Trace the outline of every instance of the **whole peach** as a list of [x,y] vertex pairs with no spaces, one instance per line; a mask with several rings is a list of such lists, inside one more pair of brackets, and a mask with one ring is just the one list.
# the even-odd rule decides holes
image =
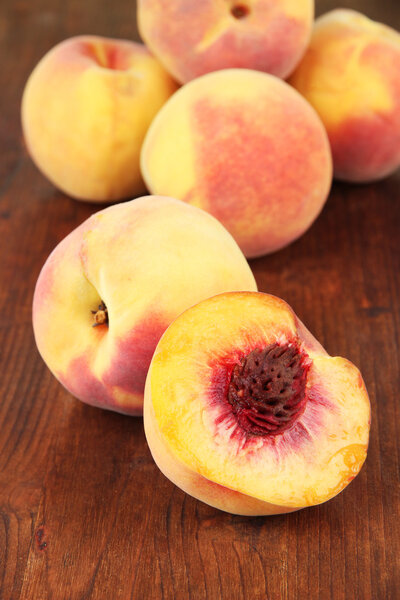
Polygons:
[[287,77],[293,70],[306,49],[310,37],[314,12],[314,0],[203,0],[199,1],[187,0],[139,0],[138,9],[138,20],[140,32],[146,43],[167,69],[178,81],[185,82],[212,71],[228,68],[248,68],[267,72],[283,78]]
[[141,414],[145,379],[156,344],[169,323],[184,310],[199,301],[222,291],[256,289],[254,278],[246,261],[233,239],[220,223],[205,212],[174,199],[163,197],[145,197],[110,207],[93,215],[65,238],[54,250],[43,267],[36,286],[33,305],[33,323],[36,342],[41,355],[52,372],[71,393],[84,402],[128,414]]
[[22,122],[25,139],[31,157],[46,177],[67,194],[82,200],[97,202],[113,201],[138,195],[145,190],[140,173],[139,158],[142,141],[150,123],[156,113],[178,86],[143,45],[127,41],[90,36],[79,36],[60,43],[44,56],[30,76],[24,91],[22,103]]
[[367,182],[381,179],[395,171],[400,165],[400,35],[389,27],[372,21],[363,15],[354,11],[341,9],[332,11],[317,19],[310,46],[303,60],[289,81],[313,106],[320,116],[327,130],[332,149],[335,176],[339,179],[356,182]]
[[236,240],[247,257],[256,257],[279,249],[290,243],[304,233],[319,214],[329,193],[332,175],[331,155],[326,132],[314,109],[288,84],[268,74],[246,69],[230,69],[207,74],[183,86],[161,109],[149,129],[142,148],[141,163],[144,180],[152,193],[171,195],[208,211],[220,220]]

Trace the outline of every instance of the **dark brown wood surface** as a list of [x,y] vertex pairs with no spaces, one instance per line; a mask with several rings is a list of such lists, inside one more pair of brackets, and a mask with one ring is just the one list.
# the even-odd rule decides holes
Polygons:
[[[0,596],[1,600],[168,599],[396,600],[400,598],[400,498],[399,475],[400,426],[399,389],[400,281],[400,174],[378,184],[359,186],[335,184],[325,210],[310,231],[290,248],[251,263],[261,290],[271,292],[286,299],[331,354],[346,356],[361,368],[371,397],[373,418],[369,455],[361,474],[344,492],[326,504],[288,515],[263,518],[245,518],[222,513],[185,495],[160,474],[147,448],[141,419],[125,417],[83,405],[63,390],[47,369],[36,351],[31,326],[31,304],[35,280],[48,254],[61,239],[99,207],[78,203],[59,192],[39,174],[24,150],[19,119],[21,93],[27,77],[39,58],[58,41],[81,32],[137,39],[134,1],[101,2],[94,0],[0,0],[0,549]],[[400,7],[397,0],[340,2],[400,29]],[[338,4],[333,0],[316,0],[318,14]]]

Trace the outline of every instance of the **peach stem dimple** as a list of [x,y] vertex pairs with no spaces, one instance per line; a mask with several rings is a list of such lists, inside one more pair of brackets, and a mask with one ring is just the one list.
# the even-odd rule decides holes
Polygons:
[[97,64],[100,67],[111,70],[124,70],[124,68],[120,62],[119,51],[117,47],[110,44],[94,43],[88,46],[88,51],[90,56]]
[[96,311],[90,311],[93,315],[94,321],[95,321],[92,326],[95,327],[105,324],[108,325],[108,310],[104,302],[102,300],[101,302],[98,306],[98,310]]
[[242,359],[233,369],[228,390],[228,400],[238,421],[239,426],[249,434],[262,436],[279,434],[292,426],[305,409],[307,376],[311,363],[307,354],[294,344],[282,344],[274,343],[263,349],[255,349]]
[[242,19],[249,15],[250,11],[250,8],[245,4],[236,4],[232,7],[230,12],[235,19]]

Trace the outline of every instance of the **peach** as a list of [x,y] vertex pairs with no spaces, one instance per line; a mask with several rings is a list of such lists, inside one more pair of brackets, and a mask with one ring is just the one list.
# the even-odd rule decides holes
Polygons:
[[49,180],[66,193],[81,200],[103,202],[134,197],[144,191],[139,164],[140,148],[149,124],[158,110],[177,88],[176,84],[158,62],[143,45],[127,41],[90,36],[80,36],[63,41],[43,57],[30,76],[24,91],[22,103],[22,124],[28,151],[38,167]]
[[149,129],[142,147],[141,160],[142,173],[147,186],[153,193],[171,195],[208,211],[220,220],[236,240],[247,257],[255,257],[280,249],[302,235],[316,218],[323,206],[330,189],[332,174],[331,154],[326,133],[315,111],[297,92],[284,82],[268,74],[244,69],[231,69],[208,74],[183,86],[161,109]]
[[370,406],[367,392],[358,369],[346,359],[329,356],[283,300],[270,295],[253,292],[236,292],[222,294],[204,301],[184,312],[167,329],[156,348],[146,380],[144,411],[145,432],[152,455],[162,472],[174,483],[192,496],[224,511],[245,515],[264,515],[288,512],[324,502],[339,493],[358,473],[366,457],[369,436]]
[[190,0],[139,0],[138,7],[138,22],[141,35],[150,49],[178,81],[185,82],[212,71],[228,68],[248,68],[266,72],[285,78],[292,72],[304,53],[310,38],[314,13],[314,0],[205,0],[198,2]]
[[335,176],[339,179],[355,182],[369,182],[388,176],[400,166],[400,69],[400,35],[389,27],[372,21],[355,11],[342,9],[332,11],[317,19],[310,46],[302,62],[289,81],[313,106],[320,116],[327,130],[332,149]]
[[93,215],[65,238],[54,250],[43,267],[36,286],[33,305],[33,324],[37,347],[48,367],[69,392],[86,403],[132,415],[142,413],[144,384],[151,358],[157,343],[168,324],[184,310],[199,301],[223,291],[257,290],[254,278],[246,261],[233,239],[220,223],[205,212],[174,199],[163,197],[145,197],[110,207]]

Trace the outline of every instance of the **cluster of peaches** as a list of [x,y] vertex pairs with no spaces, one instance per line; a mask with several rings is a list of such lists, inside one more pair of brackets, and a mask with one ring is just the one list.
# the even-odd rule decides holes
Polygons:
[[366,182],[385,177],[400,166],[400,35],[352,10],[336,10],[313,22],[314,8],[312,0],[202,0],[139,0],[138,22],[145,45],[84,35],[60,43],[42,59],[29,78],[23,95],[22,120],[26,144],[35,163],[54,184],[73,197],[92,202],[112,202],[141,195],[146,186],[153,195],[117,204],[96,213],[66,237],[47,259],[36,285],[33,309],[34,332],[39,351],[56,378],[75,396],[86,403],[132,415],[144,414],[145,432],[153,457],[164,474],[185,491],[217,508],[239,514],[256,515],[288,512],[325,501],[338,493],[357,475],[366,457],[370,419],[369,399],[359,370],[344,358],[330,357],[284,301],[259,291],[246,259],[279,250],[303,234],[322,210],[334,176],[347,181]]

